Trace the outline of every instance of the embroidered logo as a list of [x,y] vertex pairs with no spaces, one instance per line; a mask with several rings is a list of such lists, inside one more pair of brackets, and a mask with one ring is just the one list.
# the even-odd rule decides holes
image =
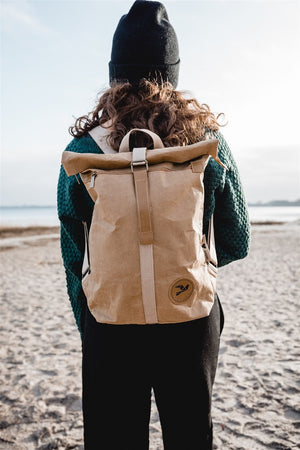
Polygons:
[[192,281],[188,279],[177,279],[171,286],[169,292],[171,299],[177,303],[181,303],[184,302],[190,297],[194,290],[194,285]]

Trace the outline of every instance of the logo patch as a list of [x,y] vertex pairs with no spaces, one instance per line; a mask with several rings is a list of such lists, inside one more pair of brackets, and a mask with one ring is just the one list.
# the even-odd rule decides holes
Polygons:
[[194,290],[194,285],[192,281],[188,279],[183,278],[175,281],[171,286],[169,292],[171,299],[177,303],[181,303],[186,301],[190,297]]

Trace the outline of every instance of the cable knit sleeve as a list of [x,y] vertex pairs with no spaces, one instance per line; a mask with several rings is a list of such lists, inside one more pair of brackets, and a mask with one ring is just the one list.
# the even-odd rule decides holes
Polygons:
[[222,162],[228,167],[228,171],[219,166],[214,160],[210,159],[209,163],[205,172],[205,177],[204,181],[206,185],[208,193],[206,200],[207,220],[204,224],[207,230],[208,219],[213,211],[214,215],[214,223],[216,246],[218,261],[220,267],[236,260],[242,259],[248,255],[250,243],[250,225],[247,206],[237,166],[230,149],[221,132],[215,132],[213,136],[219,139],[218,154]]
[[[60,222],[61,252],[66,275],[67,290],[77,325],[80,332],[82,331],[86,299],[81,286],[81,273],[84,254],[84,235],[82,222],[85,221],[90,224],[93,208],[93,203],[82,182],[74,176],[68,177],[63,167],[61,165],[57,189],[57,209]],[[95,153],[100,151],[92,139],[88,136],[80,138],[76,138],[71,141],[65,150],[83,153]]]

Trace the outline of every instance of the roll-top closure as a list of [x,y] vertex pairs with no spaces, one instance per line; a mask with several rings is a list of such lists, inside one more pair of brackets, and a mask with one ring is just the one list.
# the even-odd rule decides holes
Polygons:
[[[130,167],[132,159],[132,152],[125,152],[112,154],[77,153],[68,151],[64,151],[62,157],[62,164],[68,176],[77,174],[89,169],[100,169],[109,170],[126,168]],[[228,169],[219,159],[217,155],[218,149],[218,139],[203,141],[186,146],[181,146],[147,150],[146,157],[149,165],[165,162],[178,163],[184,163],[198,158],[204,155],[211,155],[223,168]]]

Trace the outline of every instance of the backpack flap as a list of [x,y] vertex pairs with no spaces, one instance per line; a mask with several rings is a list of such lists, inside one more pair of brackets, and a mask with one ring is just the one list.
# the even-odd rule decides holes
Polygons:
[[[113,154],[76,153],[68,151],[64,151],[62,157],[62,164],[68,176],[74,175],[85,171],[89,169],[95,169],[110,170],[128,168],[131,166],[132,152],[124,152]],[[211,155],[223,168],[228,169],[220,160],[217,155],[219,141],[216,139],[206,141],[201,141],[197,143],[186,146],[180,146],[156,149],[146,151],[146,157],[149,165],[158,164],[164,162],[179,163],[184,163],[198,158],[204,155]]]

